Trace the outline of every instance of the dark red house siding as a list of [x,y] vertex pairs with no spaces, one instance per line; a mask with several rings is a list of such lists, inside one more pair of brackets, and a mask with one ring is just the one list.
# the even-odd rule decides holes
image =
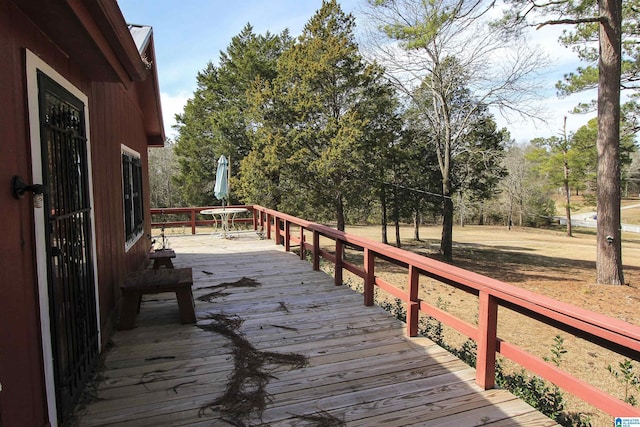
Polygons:
[[[140,153],[143,166],[143,176],[148,177],[147,150],[149,143],[156,145],[164,138],[158,103],[156,112],[143,111],[142,105],[155,105],[149,101],[149,87],[157,89],[157,82],[140,81],[134,69],[128,82],[121,79],[132,67],[123,66],[115,72],[100,71],[101,76],[85,64],[87,52],[65,51],[41,25],[43,19],[32,16],[40,0],[0,0],[0,157],[0,285],[0,426],[43,426],[49,423],[44,378],[37,282],[33,209],[30,194],[18,201],[11,195],[10,184],[13,175],[19,175],[31,182],[31,155],[26,84],[25,49],[30,50],[85,94],[88,98],[94,204],[94,217],[102,342],[103,346],[111,335],[119,304],[119,285],[126,272],[140,267],[148,249],[149,217],[148,213],[149,197],[148,179],[144,181],[145,207],[145,236],[125,253],[121,169],[121,143]],[[89,2],[68,2],[88,8],[86,13],[102,13],[117,10],[116,0],[93,0]],[[66,0],[52,2],[42,0],[42,10],[61,4],[56,11],[67,14]],[[124,31],[121,24],[117,30],[104,37],[107,41]],[[120,49],[108,57],[111,62],[126,49]],[[94,33],[105,30],[103,23],[90,30]],[[139,58],[129,54],[128,60],[134,64]],[[69,37],[85,37],[74,33]]]
[[[149,240],[145,237],[150,232],[148,218],[145,224],[145,235],[125,256],[123,239],[124,233],[124,224],[122,220],[122,184],[120,168],[120,148],[122,144],[140,153],[144,168],[143,175],[148,177],[146,136],[141,122],[142,112],[130,100],[135,91],[133,86],[127,93],[118,83],[94,83],[92,87],[93,96],[90,100],[90,110],[99,112],[91,117],[91,132],[101,143],[92,145],[93,169],[94,181],[94,201],[97,244],[98,273],[101,284],[100,291],[102,330],[113,326],[110,307],[114,305],[119,297],[119,285],[125,272],[139,268],[144,261],[149,245]],[[145,197],[145,206],[149,206],[149,188],[146,180],[143,190]],[[115,108],[103,109],[100,105],[111,105]],[[97,179],[102,185],[95,185]],[[114,191],[119,195],[113,198]],[[114,165],[118,168],[114,172]]]
[[44,395],[37,288],[35,274],[31,205],[24,201],[17,201],[12,197],[9,184],[13,175],[30,176],[30,153],[25,115],[27,110],[25,97],[24,54],[21,47],[43,43],[43,37],[31,24],[29,20],[10,3],[0,0],[0,55],[4,63],[0,70],[0,104],[3,108],[0,117],[0,127],[2,138],[0,142],[0,181],[3,185],[0,194],[0,204],[3,218],[0,222],[0,233],[4,241],[0,264],[2,275],[0,290],[0,380],[2,387],[0,402],[2,425],[43,426],[47,419]]

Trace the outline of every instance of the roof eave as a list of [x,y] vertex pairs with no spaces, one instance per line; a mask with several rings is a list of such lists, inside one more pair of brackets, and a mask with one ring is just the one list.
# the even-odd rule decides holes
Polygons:
[[49,0],[44,7],[42,0],[21,0],[15,3],[21,9],[36,23],[53,43],[60,47],[63,52],[75,54],[73,58],[90,79],[98,81],[118,81],[128,85],[132,81],[141,81],[145,79],[147,71],[129,32],[121,12],[115,0],[76,1],[72,0]]
[[155,53],[153,35],[151,31],[146,42],[146,50],[141,54],[146,58],[148,69],[148,76],[146,80],[137,84],[141,87],[140,93],[141,101],[141,106],[143,110],[145,127],[148,140],[148,146],[159,147],[163,147],[166,138],[163,121],[160,90]]

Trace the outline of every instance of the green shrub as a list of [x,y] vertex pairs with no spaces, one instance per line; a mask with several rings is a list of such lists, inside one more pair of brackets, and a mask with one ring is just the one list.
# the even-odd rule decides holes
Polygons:
[[624,401],[634,406],[636,406],[638,402],[635,396],[632,392],[633,390],[640,391],[640,377],[633,372],[634,367],[631,360],[626,359],[622,362],[619,362],[618,366],[619,370],[614,369],[610,364],[607,368],[608,370],[624,387]]
[[[524,370],[517,372],[506,372],[499,361],[496,364],[496,386],[507,390],[562,426],[591,427],[590,418],[580,413],[569,412],[565,410],[565,400],[561,391],[557,386],[551,385],[538,376],[527,375]],[[471,366],[475,368],[477,360],[477,343],[469,338],[459,349],[448,344],[444,338],[442,322],[432,317],[420,318],[418,331],[420,335],[427,337]],[[406,308],[401,300],[396,299],[392,302],[380,302],[381,307],[391,313],[399,320],[406,321]],[[551,349],[552,358],[544,358],[559,367],[563,356],[567,351],[564,346],[564,339],[558,335],[554,339],[554,343]],[[448,304],[439,298],[436,304],[440,309],[446,311]]]

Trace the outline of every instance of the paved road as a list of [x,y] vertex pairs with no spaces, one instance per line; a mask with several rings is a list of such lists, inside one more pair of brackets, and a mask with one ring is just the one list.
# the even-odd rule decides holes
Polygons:
[[[571,214],[571,222],[573,226],[577,226],[591,228],[596,228],[597,220],[596,221],[597,216],[596,212],[589,212],[585,213]],[[636,225],[626,224],[621,224],[622,231],[629,232],[633,232],[640,233],[640,226]],[[621,208],[621,210],[636,208],[640,208],[640,204],[636,204],[627,206]],[[561,226],[566,224],[566,216],[558,216]]]

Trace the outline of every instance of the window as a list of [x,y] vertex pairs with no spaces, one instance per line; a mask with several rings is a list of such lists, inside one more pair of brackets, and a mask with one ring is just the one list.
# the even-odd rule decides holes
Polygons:
[[124,216],[126,249],[129,249],[139,238],[143,233],[144,223],[143,210],[142,183],[142,167],[139,154],[123,148],[122,155],[123,195]]

